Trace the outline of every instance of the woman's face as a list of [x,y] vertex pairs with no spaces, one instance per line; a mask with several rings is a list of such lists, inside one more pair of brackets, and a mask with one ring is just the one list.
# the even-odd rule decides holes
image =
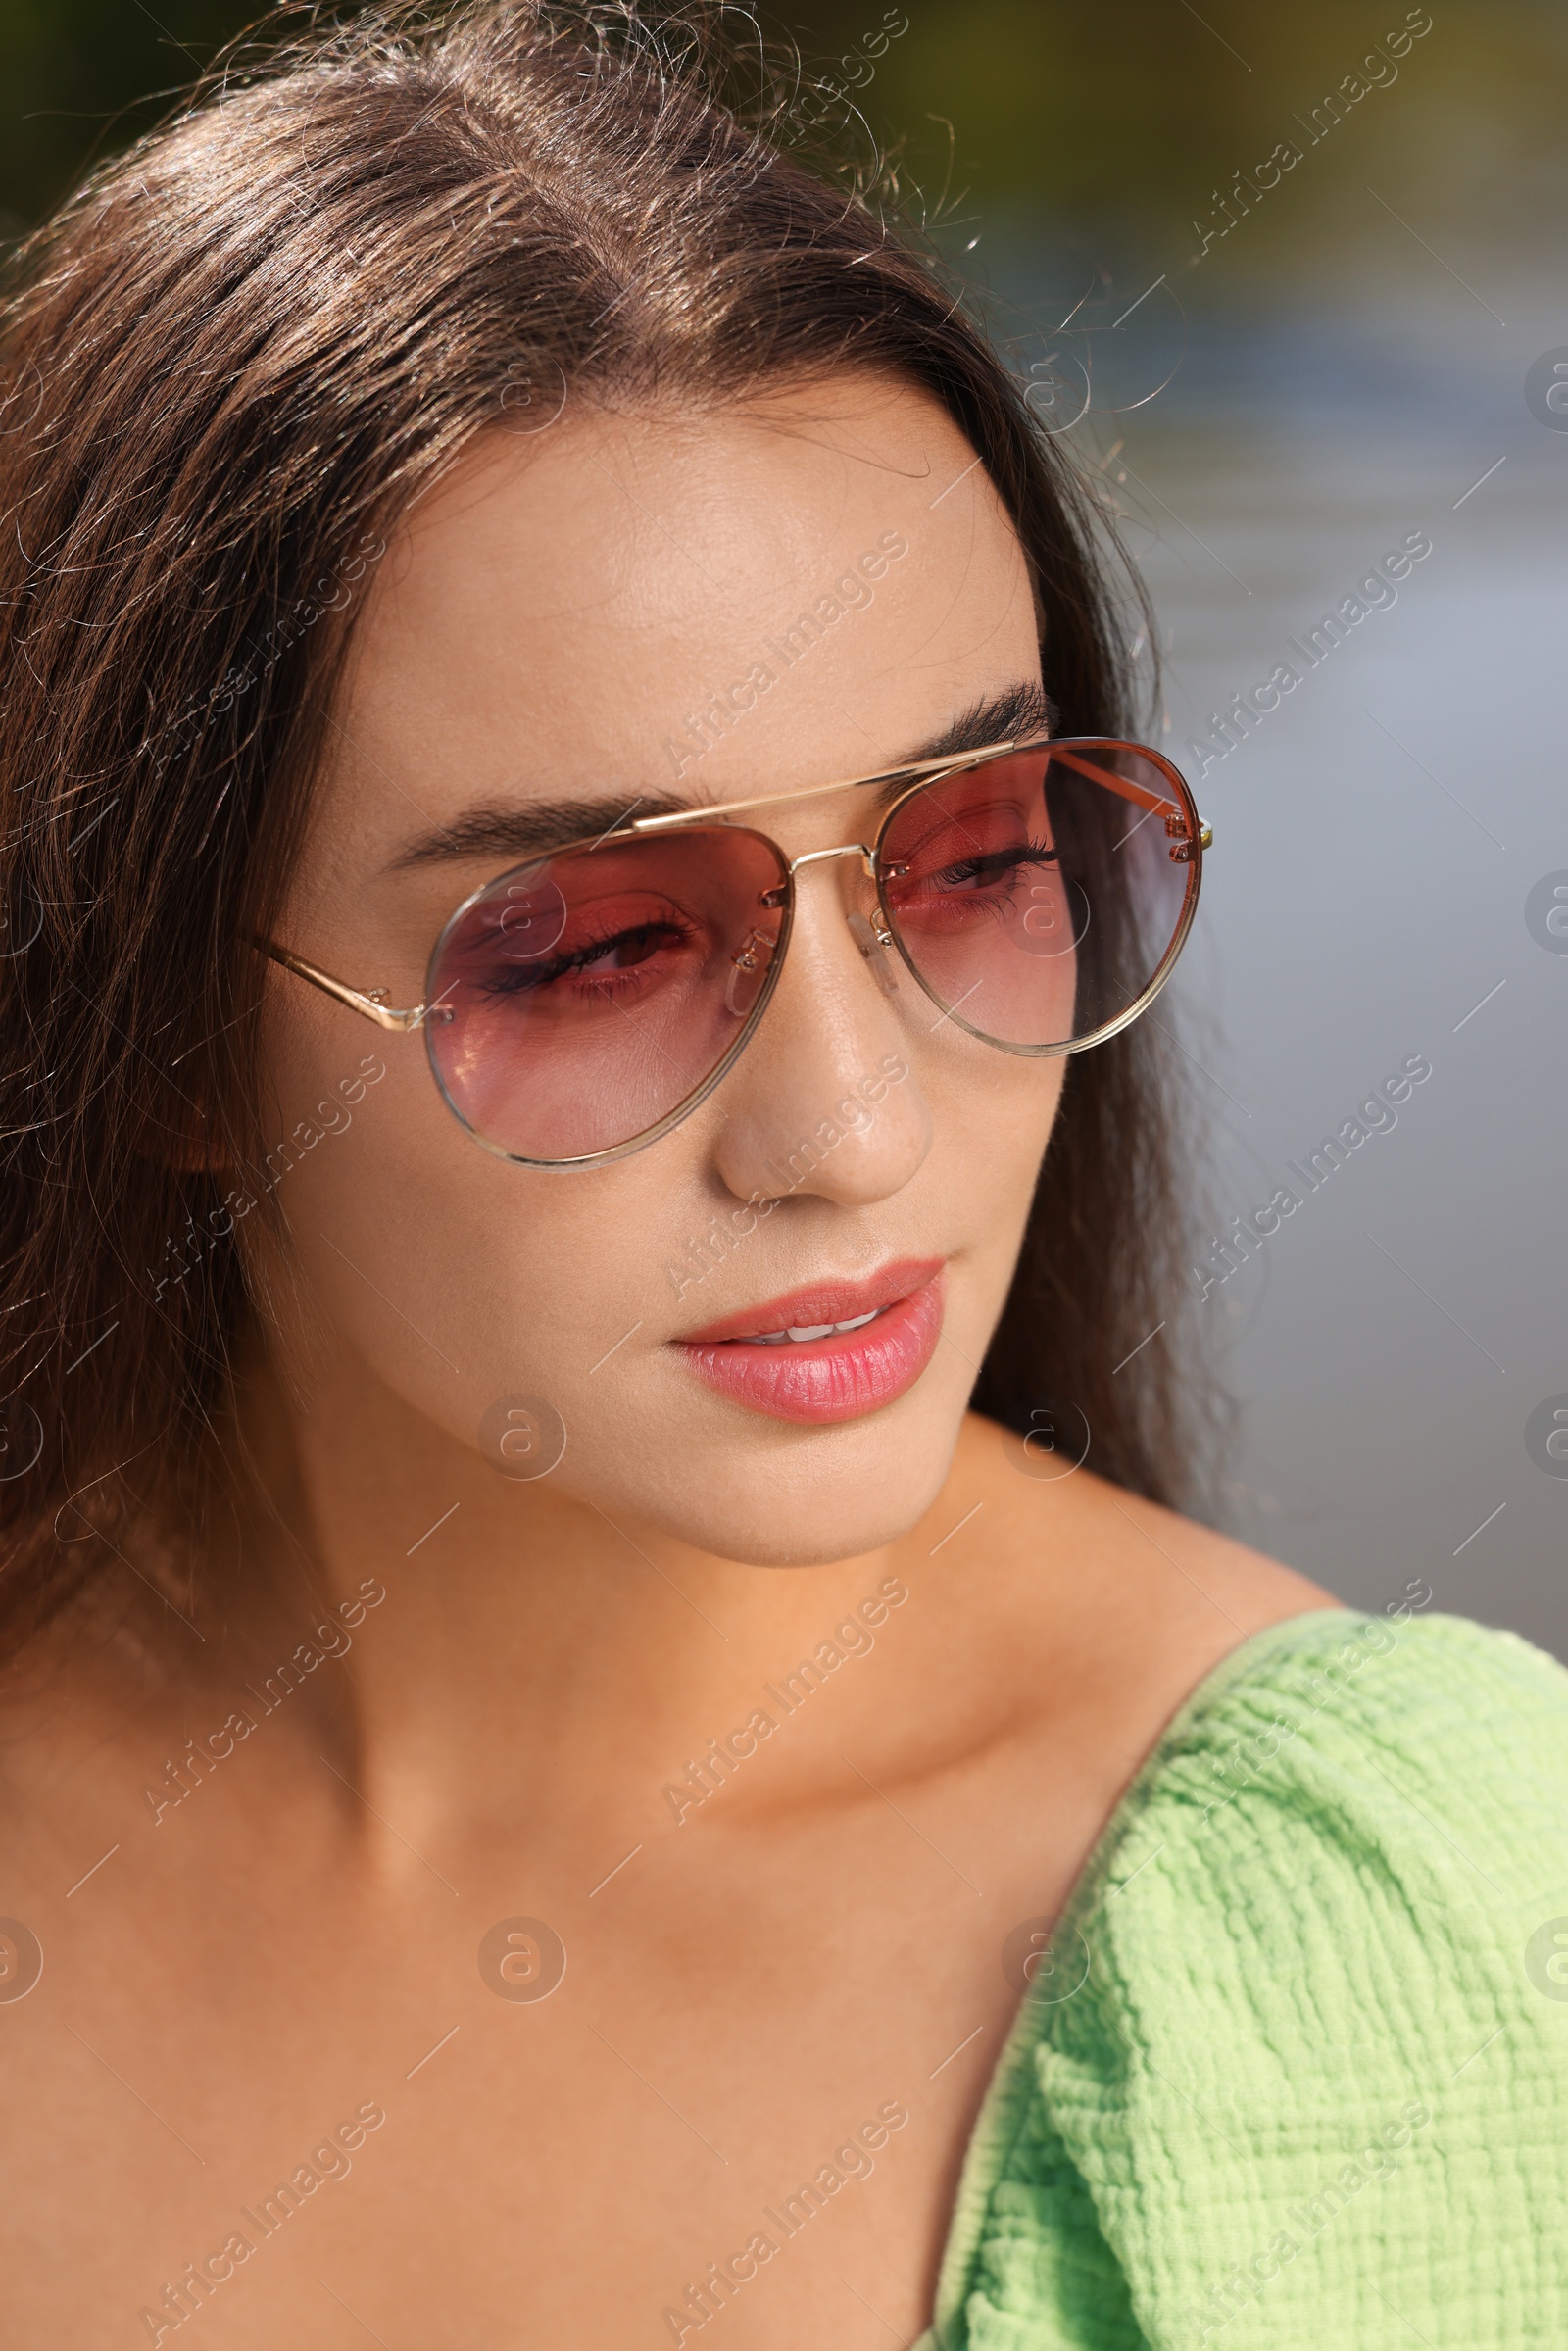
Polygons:
[[[465,1131],[436,1091],[420,1036],[384,1034],[294,976],[270,966],[263,1044],[278,1200],[288,1219],[293,1278],[267,1284],[288,1355],[317,1396],[395,1441],[401,1464],[426,1452],[457,1492],[509,1475],[519,1510],[547,1487],[726,1557],[763,1563],[827,1560],[869,1550],[909,1527],[936,1496],[1011,1275],[1064,1064],[1005,1054],[964,1034],[894,964],[889,996],[862,955],[847,917],[872,903],[858,858],[803,866],[785,968],[758,1030],[728,1076],[677,1128],[626,1158],[577,1170],[535,1170],[493,1155]],[[868,837],[863,796],[786,802],[792,789],[887,768],[942,745],[954,724],[1002,697],[983,740],[1015,732],[1040,685],[1036,617],[1017,537],[972,450],[933,400],[886,380],[855,376],[722,413],[604,414],[573,404],[539,432],[494,432],[415,512],[371,577],[278,939],[314,963],[399,1005],[420,1002],[431,943],[458,903],[518,858],[505,826],[542,802],[618,813],[640,799],[780,798],[749,818],[794,857]],[[808,1342],[764,1335],[872,1314],[860,1329]]]

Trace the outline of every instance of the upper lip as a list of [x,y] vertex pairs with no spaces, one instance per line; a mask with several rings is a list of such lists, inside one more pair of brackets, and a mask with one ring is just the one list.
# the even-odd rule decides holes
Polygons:
[[850,1321],[891,1306],[939,1274],[945,1261],[939,1258],[895,1260],[872,1275],[855,1280],[831,1280],[800,1289],[731,1314],[698,1330],[679,1335],[681,1344],[710,1344],[774,1333],[782,1330]]

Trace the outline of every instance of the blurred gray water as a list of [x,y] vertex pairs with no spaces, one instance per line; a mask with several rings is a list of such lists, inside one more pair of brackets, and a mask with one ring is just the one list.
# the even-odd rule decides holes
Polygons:
[[[1526,1451],[1531,1411],[1568,1391],[1568,958],[1530,935],[1525,900],[1538,879],[1568,867],[1568,762],[1561,707],[1568,571],[1568,434],[1536,421],[1523,398],[1529,363],[1568,338],[1568,304],[1554,287],[1511,286],[1430,306],[1396,287],[1338,312],[1190,318],[1186,357],[1165,392],[1098,433],[1125,439],[1107,473],[1159,614],[1171,751],[1216,829],[1197,933],[1173,992],[1214,1151],[1217,1204],[1245,1216],[1289,1183],[1303,1202],[1204,1303],[1226,1328],[1225,1374],[1245,1406],[1228,1517],[1232,1530],[1361,1605],[1378,1606],[1420,1575],[1441,1606],[1514,1628],[1568,1658],[1568,1483]],[[1212,710],[1294,656],[1287,649],[1408,533],[1420,531],[1433,552],[1201,781],[1187,748]],[[1405,1057],[1428,1057],[1433,1075],[1313,1193],[1289,1174]],[[1192,1261],[1208,1265],[1209,1227],[1194,1223]]]

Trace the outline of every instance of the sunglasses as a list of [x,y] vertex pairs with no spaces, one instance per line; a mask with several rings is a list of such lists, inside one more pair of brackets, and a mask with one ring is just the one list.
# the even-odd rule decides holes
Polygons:
[[[443,926],[429,957],[423,1003],[404,1010],[337,979],[267,938],[254,941],[265,955],[386,1030],[422,1032],[435,1083],[459,1122],[491,1152],[525,1165],[560,1169],[613,1161],[667,1134],[719,1085],[758,1029],[784,967],[802,868],[846,857],[859,861],[860,903],[846,912],[848,927],[881,992],[934,1033],[950,1028],[1012,1055],[1045,1056],[1079,1052],[1111,1036],[1143,1012],[1167,978],[1193,920],[1209,833],[1178,770],[1155,751],[1099,737],[1010,742],[833,784],[637,819],[514,866],[466,897]],[[837,792],[875,796],[861,805],[883,810],[872,836],[789,859],[768,834],[732,818]]]

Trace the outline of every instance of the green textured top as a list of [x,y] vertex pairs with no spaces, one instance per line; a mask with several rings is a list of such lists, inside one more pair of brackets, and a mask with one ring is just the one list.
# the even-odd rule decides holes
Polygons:
[[932,2326],[915,2351],[1501,2351],[1568,2344],[1568,1671],[1521,1639],[1451,1616],[1414,1617],[1407,1601],[1376,1618],[1319,1609],[1265,1630],[1221,1663],[1172,1721],[1110,1821],[1039,1967],[992,2082],[965,2161]]

